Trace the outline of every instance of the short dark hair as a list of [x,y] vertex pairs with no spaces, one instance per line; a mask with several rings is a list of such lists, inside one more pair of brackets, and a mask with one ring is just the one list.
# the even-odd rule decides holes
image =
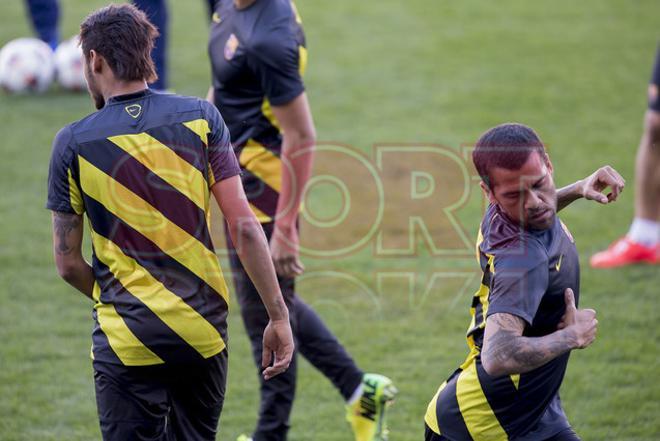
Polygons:
[[116,77],[124,81],[143,81],[152,82],[158,78],[151,54],[155,38],[160,34],[144,13],[131,4],[112,4],[91,13],[82,23],[80,27],[80,41],[84,55],[88,60],[91,49],[104,57]]
[[490,170],[495,167],[503,168],[509,170],[518,170],[523,166],[533,152],[537,152],[548,166],[549,160],[543,144],[539,137],[532,128],[518,123],[505,123],[487,130],[478,140],[472,154],[473,162],[478,173],[485,184],[492,189],[492,184],[490,176]]

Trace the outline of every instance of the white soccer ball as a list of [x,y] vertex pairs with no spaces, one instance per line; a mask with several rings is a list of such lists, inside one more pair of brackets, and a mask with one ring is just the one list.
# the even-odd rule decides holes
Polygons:
[[55,72],[52,49],[40,39],[30,38],[20,38],[7,43],[0,51],[0,86],[9,93],[42,92],[48,89],[53,80]]
[[74,91],[81,91],[86,90],[86,81],[84,77],[84,64],[82,48],[79,45],[77,35],[70,39],[62,42],[58,46],[54,54],[54,58],[56,69],[58,82],[63,88]]

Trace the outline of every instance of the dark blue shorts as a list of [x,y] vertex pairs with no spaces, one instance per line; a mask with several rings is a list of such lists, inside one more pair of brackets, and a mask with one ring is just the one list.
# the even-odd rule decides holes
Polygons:
[[142,440],[161,441],[215,440],[219,418],[224,400],[227,365],[227,350],[222,353],[194,364],[171,364],[135,367],[94,362],[94,375],[97,405],[103,441],[138,441]]
[[[554,435],[550,438],[543,440],[538,441],[580,441],[580,439],[576,433],[569,427]],[[436,434],[427,426],[425,426],[425,441],[453,441],[443,436]]]

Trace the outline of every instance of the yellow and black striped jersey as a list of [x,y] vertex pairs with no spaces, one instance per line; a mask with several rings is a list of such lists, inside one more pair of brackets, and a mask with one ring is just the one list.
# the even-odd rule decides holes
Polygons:
[[220,0],[214,13],[209,42],[209,53],[211,61],[215,105],[221,112],[230,130],[232,141],[242,169],[243,184],[252,209],[261,222],[271,222],[275,216],[281,185],[282,164],[280,160],[282,137],[280,126],[274,116],[271,107],[287,104],[305,91],[302,76],[306,66],[307,54],[302,22],[294,4],[289,0],[273,0],[256,2],[244,9],[237,9],[232,0]]
[[546,439],[570,426],[561,407],[558,392],[563,379],[569,357],[568,353],[554,359],[545,365],[526,373],[494,377],[487,374],[482,365],[480,356],[487,316],[496,313],[506,313],[518,316],[527,323],[523,335],[531,337],[542,336],[554,332],[565,311],[564,290],[572,287],[577,301],[579,297],[579,263],[576,249],[569,231],[556,216],[553,227],[546,230],[528,231],[511,222],[496,205],[490,205],[480,227],[477,244],[477,257],[483,274],[480,287],[473,297],[470,310],[471,320],[467,333],[467,342],[470,352],[463,364],[441,385],[428,407],[424,422],[435,432],[455,441],[485,440],[500,441],[508,440],[527,441]]
[[240,170],[230,144],[228,130],[214,106],[199,99],[147,91],[110,98],[101,110],[62,129],[55,138],[49,172],[47,209],[87,215],[93,244],[94,298],[94,321],[92,356],[95,361],[136,366],[209,358],[225,349],[227,304],[227,287],[212,244],[208,225],[210,188],[215,182],[239,174]]

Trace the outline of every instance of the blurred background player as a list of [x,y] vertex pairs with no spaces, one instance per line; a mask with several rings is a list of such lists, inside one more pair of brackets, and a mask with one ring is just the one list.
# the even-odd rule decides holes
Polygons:
[[[571,428],[561,405],[558,391],[563,380],[571,350],[587,347],[595,339],[597,323],[594,310],[577,309],[580,294],[579,261],[573,237],[555,213],[575,200],[583,197],[605,203],[615,201],[624,185],[623,179],[611,167],[603,167],[587,178],[556,191],[553,177],[553,167],[541,141],[533,130],[521,124],[504,124],[488,130],[478,141],[472,155],[475,167],[482,180],[481,186],[490,203],[481,223],[477,243],[477,255],[483,274],[481,286],[473,298],[471,308],[472,321],[466,337],[470,352],[466,360],[441,386],[429,404],[426,415],[426,441],[516,440],[521,441],[572,441],[580,439]],[[608,185],[613,189],[608,198],[600,194]]]
[[39,38],[50,46],[53,51],[56,49],[59,42],[59,5],[58,0],[26,0],[26,4],[31,22]]
[[628,232],[625,236],[613,243],[608,249],[593,255],[590,261],[592,267],[599,268],[606,268],[622,266],[638,263],[660,264],[660,98],[659,94],[660,84],[660,46],[656,54],[656,58],[652,76],[648,89],[648,108],[645,115],[643,132],[636,158],[635,203],[635,216]]
[[[168,74],[168,60],[167,56],[169,32],[169,14],[167,0],[132,0],[135,5],[146,13],[149,19],[156,27],[159,31],[159,35],[156,40],[152,55],[156,68],[158,79],[149,86],[156,90],[165,90],[169,87]],[[206,0],[210,17],[215,9],[215,5],[218,0]]]
[[[215,440],[219,417],[223,406],[227,367],[227,335],[228,292],[208,230],[209,198],[214,195],[227,222],[231,237],[239,244],[237,253],[255,285],[269,317],[264,333],[263,377],[265,381],[286,370],[293,353],[293,340],[288,315],[261,226],[249,208],[239,178],[240,169],[232,149],[227,128],[216,108],[197,98],[155,93],[146,86],[156,73],[150,55],[157,32],[143,13],[130,4],[107,6],[89,15],[81,25],[80,39],[85,57],[85,72],[88,89],[98,111],[61,129],[54,140],[49,172],[47,208],[53,211],[53,251],[60,276],[94,302],[93,361],[97,408],[104,441],[149,440]],[[93,265],[88,264],[82,256],[83,216],[86,212],[93,242]]]
[[[315,130],[302,79],[307,57],[301,18],[290,0],[221,0],[214,14],[209,43],[213,82],[208,98],[222,113],[231,133],[231,140],[241,165],[243,182],[250,204],[270,241],[271,252],[282,291],[290,311],[290,317],[298,351],[328,378],[339,391],[347,404],[347,417],[358,441],[386,440],[385,408],[396,392],[389,378],[374,374],[364,374],[316,313],[295,292],[293,279],[305,270],[299,259],[297,221],[303,190],[311,174]],[[252,437],[255,441],[286,440],[296,384],[296,362],[295,357],[288,371],[268,382],[261,381],[260,390],[261,401],[257,425]],[[231,251],[235,245],[228,235],[227,240],[237,296],[246,330],[251,342],[255,363],[260,366],[262,349],[261,335],[267,323],[267,315],[241,263]]]

